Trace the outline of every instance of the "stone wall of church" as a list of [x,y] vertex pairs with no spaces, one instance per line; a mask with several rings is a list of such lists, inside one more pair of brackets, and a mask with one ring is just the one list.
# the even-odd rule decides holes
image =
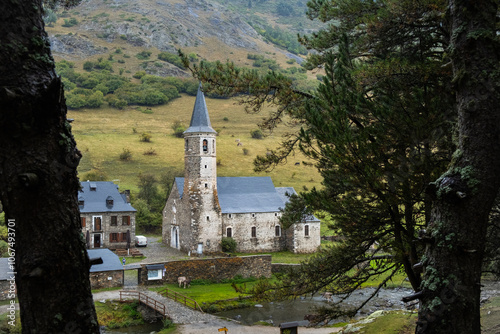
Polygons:
[[191,280],[198,279],[202,279],[220,282],[221,280],[234,278],[235,276],[240,275],[245,278],[250,277],[256,277],[254,278],[265,277],[270,278],[272,274],[271,255],[258,255],[254,256],[234,257],[202,259],[196,259],[185,261],[172,261],[163,263],[165,270],[162,279],[148,279],[148,272],[147,265],[141,265],[139,281],[139,285],[155,285],[169,283],[177,283],[178,277],[183,276]]
[[[320,222],[308,222],[306,223],[300,223],[294,224],[288,228],[286,232],[287,236],[286,246],[288,250],[294,253],[311,253],[315,252],[320,245],[321,241],[320,232]],[[306,225],[308,230],[307,236],[306,234]]]
[[[130,233],[131,247],[135,247],[135,212],[103,212],[101,213],[82,213],[80,214],[82,225],[82,232],[85,238],[88,230],[90,235],[90,247],[94,249],[94,241],[95,235],[99,235],[100,241],[101,243],[100,248],[118,249],[122,248],[126,248],[127,244],[126,237],[123,236],[129,229]],[[101,217],[101,228],[99,229],[94,223],[94,217]],[[110,234],[112,233],[116,234],[113,236]]]
[[279,225],[279,213],[274,212],[268,213],[254,213],[232,214],[223,214],[223,237],[228,236],[228,229],[231,229],[230,234],[237,244],[237,252],[267,252],[280,251],[285,249],[285,237],[280,227],[278,232],[275,227]]

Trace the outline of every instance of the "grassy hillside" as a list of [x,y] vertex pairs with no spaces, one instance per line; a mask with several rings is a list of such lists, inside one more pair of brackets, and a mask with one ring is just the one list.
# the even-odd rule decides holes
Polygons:
[[[147,109],[143,107],[129,107],[123,110],[118,110],[113,108],[85,109],[77,111],[69,111],[68,118],[73,118],[73,132],[83,156],[79,168],[80,180],[95,179],[95,172],[104,176],[104,180],[114,180],[123,189],[137,190],[138,177],[139,173],[151,173],[158,176],[170,169],[175,169],[182,174],[184,164],[183,139],[174,137],[171,127],[175,121],[180,121],[188,127],[195,99],[190,96],[183,96],[165,105]],[[305,187],[319,186],[321,180],[316,168],[302,164],[304,157],[299,154],[290,158],[286,165],[278,167],[270,173],[253,173],[253,160],[256,155],[265,155],[267,150],[276,147],[285,128],[261,140],[251,138],[250,131],[257,129],[257,123],[262,119],[262,115],[249,115],[235,100],[207,99],[206,100],[213,128],[220,132],[217,138],[217,156],[220,161],[218,168],[218,176],[270,176],[276,186],[293,186],[299,192]],[[119,157],[125,148],[131,151],[132,157],[131,161],[122,161]],[[140,135],[145,132],[151,133],[152,137],[150,143],[140,142]],[[147,151],[154,151],[156,155],[143,155]],[[241,142],[243,146],[237,146],[237,139]],[[249,151],[244,155],[244,149]]]

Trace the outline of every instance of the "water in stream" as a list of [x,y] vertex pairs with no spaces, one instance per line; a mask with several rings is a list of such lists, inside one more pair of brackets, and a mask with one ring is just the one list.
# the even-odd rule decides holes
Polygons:
[[116,329],[106,329],[100,333],[107,334],[129,334],[133,333],[134,334],[149,334],[152,332],[157,332],[163,328],[163,325],[161,321],[158,321],[153,323],[149,323],[142,325],[132,326],[124,328]]
[[[216,315],[237,320],[245,325],[251,325],[259,321],[267,321],[278,327],[279,323],[297,321],[302,326],[308,325],[308,321],[303,319],[305,315],[314,313],[314,308],[320,306],[325,306],[328,302],[322,297],[318,295],[316,296],[303,298],[292,301],[286,301],[266,303],[259,304],[255,307],[225,311]],[[377,310],[394,310],[406,308],[400,298],[411,294],[413,290],[402,288],[395,289],[382,289],[378,293],[360,312],[360,316],[365,316]],[[360,305],[367,297],[376,290],[373,288],[366,288],[354,292],[345,302],[346,306]],[[334,297],[334,301],[338,300],[338,297]],[[345,320],[339,318],[339,322]]]

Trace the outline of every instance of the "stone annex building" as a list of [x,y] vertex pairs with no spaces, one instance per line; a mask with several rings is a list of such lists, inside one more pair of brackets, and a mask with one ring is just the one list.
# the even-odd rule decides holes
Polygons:
[[130,205],[127,194],[118,192],[118,186],[112,182],[94,181],[81,182],[81,189],[78,194],[82,231],[86,239],[87,244],[87,248],[108,248],[112,249],[125,248],[130,240],[130,247],[134,247],[135,231],[135,218],[136,210]]
[[199,87],[189,128],[184,132],[185,176],[176,178],[163,212],[163,242],[171,247],[187,252],[202,254],[222,251],[220,244],[223,237],[231,237],[237,242],[237,252],[269,252],[287,250],[297,253],[315,252],[320,244],[320,221],[313,216],[309,219],[296,223],[283,232],[279,223],[280,211],[288,200],[287,194],[296,193],[293,188],[275,188],[270,177],[217,177],[216,150],[216,132],[211,126],[203,92]]

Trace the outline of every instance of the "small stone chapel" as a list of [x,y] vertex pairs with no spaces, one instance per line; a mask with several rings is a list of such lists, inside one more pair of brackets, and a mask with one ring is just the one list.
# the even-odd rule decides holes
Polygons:
[[163,242],[169,246],[192,254],[215,253],[221,251],[221,241],[223,237],[232,237],[236,242],[238,252],[271,252],[287,250],[296,253],[314,253],[320,245],[320,221],[313,216],[294,224],[286,230],[282,230],[279,220],[280,210],[284,208],[289,195],[296,193],[293,187],[275,187],[270,177],[218,177],[216,160],[216,131],[212,128],[201,85],[198,91],[189,128],[184,133],[184,152],[185,166],[184,177],[177,177],[163,211]]

